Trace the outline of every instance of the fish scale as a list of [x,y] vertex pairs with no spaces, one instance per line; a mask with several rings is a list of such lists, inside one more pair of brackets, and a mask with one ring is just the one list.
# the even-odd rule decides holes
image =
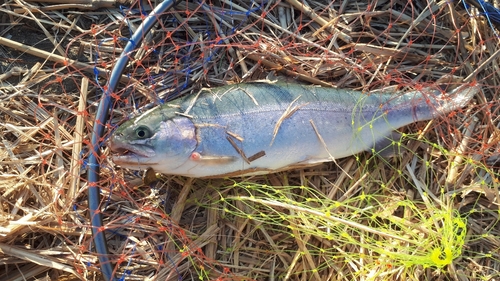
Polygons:
[[[202,90],[199,94],[188,96],[158,107],[124,123],[116,130],[110,140],[110,147],[116,154],[112,157],[115,163],[125,168],[138,169],[153,168],[156,172],[193,177],[217,177],[259,174],[312,165],[352,155],[364,151],[369,151],[386,138],[396,129],[418,121],[428,120],[465,106],[479,90],[478,85],[463,85],[447,94],[441,94],[440,89],[427,89],[405,93],[378,93],[368,94],[357,91],[294,84],[261,82],[231,85]],[[141,136],[145,132],[148,137]]]

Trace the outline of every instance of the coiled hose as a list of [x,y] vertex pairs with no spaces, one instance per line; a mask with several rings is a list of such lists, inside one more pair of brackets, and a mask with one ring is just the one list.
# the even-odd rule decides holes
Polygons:
[[108,119],[109,111],[113,101],[112,94],[116,88],[121,75],[130,59],[129,54],[135,50],[140,45],[142,40],[156,22],[159,16],[175,5],[175,0],[164,0],[147,16],[129,40],[111,72],[110,77],[104,95],[99,104],[93,128],[90,147],[90,152],[88,160],[88,191],[89,209],[94,245],[100,264],[102,274],[105,281],[115,280],[112,262],[109,260],[107,243],[104,231],[100,207],[99,164],[97,160],[100,154],[100,149],[106,123]]

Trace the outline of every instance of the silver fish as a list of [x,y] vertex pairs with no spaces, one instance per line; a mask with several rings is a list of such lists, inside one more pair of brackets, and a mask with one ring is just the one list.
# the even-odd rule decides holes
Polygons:
[[465,106],[480,89],[477,85],[463,85],[447,94],[438,89],[426,89],[404,93],[376,93],[368,94],[356,91],[292,84],[262,82],[239,84],[201,90],[198,94],[185,97],[152,109],[124,123],[115,131],[110,139],[110,147],[114,154],[112,158],[115,164],[132,169],[141,169],[153,168],[156,172],[193,177],[218,177],[263,174],[292,168],[308,166],[371,150],[386,139],[394,130],[417,121],[429,120]]

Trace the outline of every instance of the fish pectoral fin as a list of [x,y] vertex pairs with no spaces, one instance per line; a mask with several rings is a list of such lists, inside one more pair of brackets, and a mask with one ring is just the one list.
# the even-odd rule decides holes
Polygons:
[[215,165],[228,164],[236,161],[238,158],[234,156],[226,156],[220,155],[222,156],[210,155],[201,155],[201,154],[197,152],[193,152],[190,156],[191,160],[205,164],[211,165]]
[[390,135],[377,142],[371,152],[380,156],[384,158],[390,158],[398,156],[402,154],[407,149],[401,145],[402,134],[398,132],[393,131]]

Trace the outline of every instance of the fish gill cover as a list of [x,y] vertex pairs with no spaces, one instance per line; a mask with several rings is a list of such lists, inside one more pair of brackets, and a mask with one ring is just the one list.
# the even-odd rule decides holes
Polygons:
[[[181,1],[167,12],[158,15],[153,29],[144,33],[138,49],[126,54],[130,59],[112,96],[113,100],[98,156],[98,166],[89,165],[90,141],[98,104],[107,90],[109,76],[126,44],[157,3],[146,1],[91,1],[75,4],[5,0],[0,6],[2,22],[0,26],[0,160],[0,251],[2,280],[49,278],[53,280],[102,280],[101,268],[109,266],[115,280],[491,280],[499,278],[498,182],[500,161],[498,58],[498,11],[491,1],[239,1]],[[118,125],[154,107],[183,96],[195,96],[200,89],[267,79],[355,90],[376,95],[380,90],[393,92],[395,100],[400,93],[417,90],[429,95],[437,89],[447,92],[464,85],[480,85],[481,91],[466,106],[430,121],[420,122],[401,128],[393,141],[398,157],[382,158],[375,150],[312,167],[250,177],[226,179],[196,179],[123,169],[113,164],[107,142]],[[100,264],[92,238],[90,216],[101,215],[108,249],[108,264]],[[97,185],[101,191],[100,212],[89,214],[88,169],[100,171]]]

